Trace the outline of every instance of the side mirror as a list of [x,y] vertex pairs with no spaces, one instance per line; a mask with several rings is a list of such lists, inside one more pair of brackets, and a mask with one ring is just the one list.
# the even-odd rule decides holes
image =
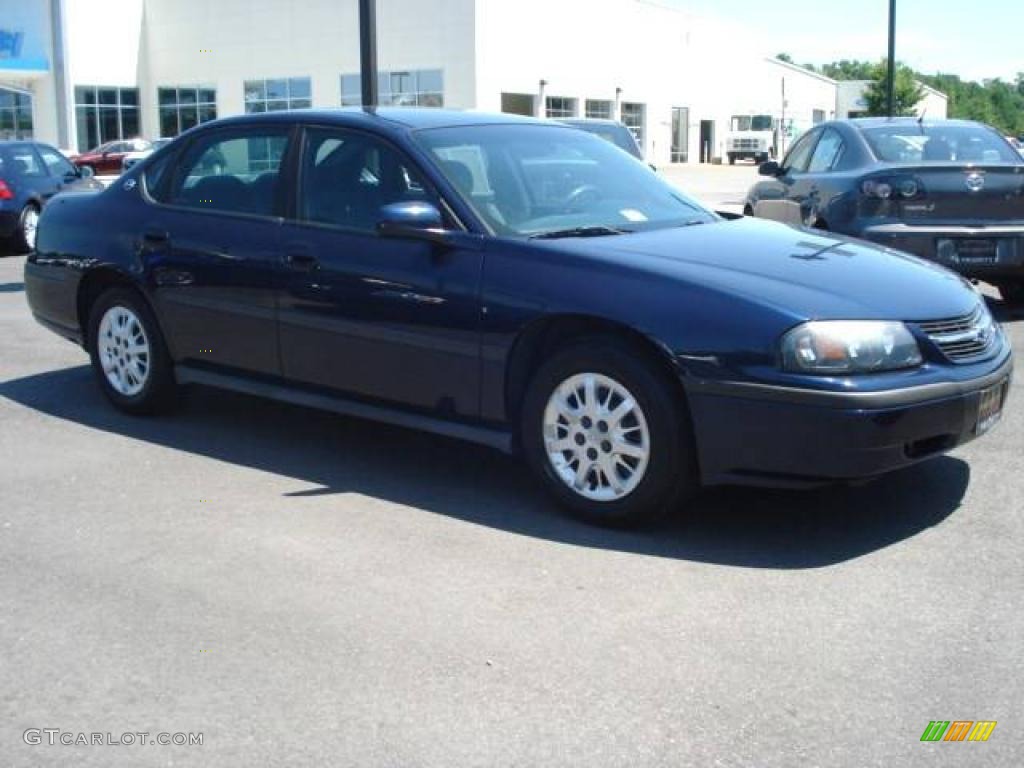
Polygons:
[[77,174],[78,176],[84,179],[88,179],[94,177],[94,172],[91,166],[79,166]]
[[766,176],[777,177],[782,174],[782,169],[780,165],[777,161],[767,161],[759,165],[758,171],[761,176]]
[[444,243],[449,233],[444,228],[441,214],[437,207],[430,203],[415,201],[404,201],[385,205],[381,208],[377,229],[380,235],[384,237],[418,239]]

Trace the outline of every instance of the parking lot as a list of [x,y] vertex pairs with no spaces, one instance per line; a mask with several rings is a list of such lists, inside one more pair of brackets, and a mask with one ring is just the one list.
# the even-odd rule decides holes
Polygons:
[[[902,765],[1021,765],[1024,544],[1024,379],[1018,375],[1003,422],[987,439],[869,485],[801,493],[719,489],[704,493],[686,514],[654,530],[624,534],[587,527],[560,516],[518,461],[460,442],[224,393],[194,390],[175,414],[152,420],[129,418],[108,406],[95,386],[83,352],[33,323],[25,304],[21,256],[0,258],[0,702],[0,764],[7,766],[514,765],[891,766]],[[34,746],[22,738],[30,727],[75,733],[200,732],[203,746]],[[988,743],[920,743],[924,727],[934,720],[998,720]],[[705,169],[715,180],[696,195],[712,203],[729,202],[745,168]],[[1024,316],[989,298],[1020,354],[1024,354]]]

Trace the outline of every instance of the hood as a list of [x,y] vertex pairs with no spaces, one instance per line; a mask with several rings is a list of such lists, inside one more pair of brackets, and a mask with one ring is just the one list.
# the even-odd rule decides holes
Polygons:
[[942,319],[968,314],[978,302],[977,294],[965,280],[953,272],[910,255],[822,231],[796,228],[751,217],[687,227],[616,236],[550,241],[558,249],[636,269],[744,299],[798,319],[881,319],[915,321]]

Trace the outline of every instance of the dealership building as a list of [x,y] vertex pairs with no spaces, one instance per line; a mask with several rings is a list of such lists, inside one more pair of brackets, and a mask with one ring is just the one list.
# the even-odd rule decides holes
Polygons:
[[[818,74],[766,57],[752,31],[650,0],[377,0],[380,103],[514,112],[552,118],[593,117],[618,119],[631,128],[648,160],[659,165],[721,160],[734,115],[771,115],[778,123],[783,144],[816,123],[842,115],[839,83]],[[209,119],[248,112],[360,104],[358,0],[0,0],[0,137],[29,136],[77,152],[113,139],[170,137]]]

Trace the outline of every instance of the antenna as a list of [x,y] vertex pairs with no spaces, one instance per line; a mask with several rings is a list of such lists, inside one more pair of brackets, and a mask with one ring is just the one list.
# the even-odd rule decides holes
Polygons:
[[923,129],[923,122],[925,118],[927,111],[927,107],[921,110],[921,113],[917,120],[917,123],[923,135],[924,132]]

